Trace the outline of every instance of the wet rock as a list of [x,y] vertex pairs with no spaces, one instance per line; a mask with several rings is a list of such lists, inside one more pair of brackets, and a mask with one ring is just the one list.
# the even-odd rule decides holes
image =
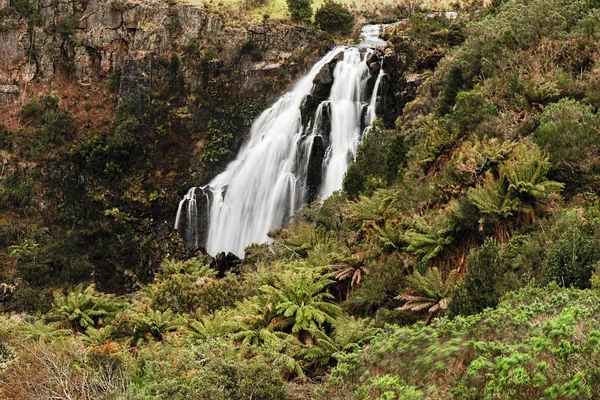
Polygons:
[[376,62],[380,61],[380,56],[377,51],[374,51],[366,55],[366,62],[368,65],[372,63],[376,63]]
[[316,136],[313,140],[308,163],[307,180],[307,199],[309,203],[315,200],[317,195],[317,191],[322,181],[322,167],[326,149],[322,136]]
[[227,253],[221,252],[215,256],[214,260],[210,265],[210,267],[218,271],[217,277],[221,278],[225,276],[226,272],[231,272],[235,273],[239,272],[241,266],[242,260],[231,252]]
[[343,60],[344,58],[344,52],[339,52],[328,64],[330,69],[333,71],[338,62]]
[[315,85],[319,85],[323,86],[332,85],[333,83],[333,75],[329,65],[327,65],[322,68],[316,76],[314,82]]
[[378,73],[380,69],[380,63],[378,62],[372,62],[368,64],[369,72],[372,74]]

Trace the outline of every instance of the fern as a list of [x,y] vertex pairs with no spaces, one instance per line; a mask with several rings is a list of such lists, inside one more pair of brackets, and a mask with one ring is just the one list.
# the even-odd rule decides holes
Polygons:
[[443,251],[445,247],[452,243],[455,239],[452,235],[454,228],[446,219],[441,220],[437,225],[431,225],[422,217],[416,217],[413,221],[413,228],[407,230],[403,236],[403,240],[408,244],[406,251],[422,256],[422,260],[426,262],[437,257],[438,254]]
[[90,327],[101,325],[103,319],[114,317],[120,310],[124,308],[124,303],[113,295],[96,292],[94,284],[88,286],[84,289],[83,283],[76,287],[74,291],[64,294],[58,291],[54,293],[54,299],[55,305],[48,315],[51,320],[62,320],[64,324],[77,330],[83,331]]
[[444,280],[441,273],[438,268],[430,268],[424,276],[417,271],[411,276],[407,277],[407,281],[408,287],[405,292],[394,298],[405,302],[404,305],[397,310],[419,312],[427,309],[426,324],[435,315],[439,315],[449,308],[448,306],[451,300],[450,296],[457,286],[461,285],[461,279],[457,270],[452,270]]

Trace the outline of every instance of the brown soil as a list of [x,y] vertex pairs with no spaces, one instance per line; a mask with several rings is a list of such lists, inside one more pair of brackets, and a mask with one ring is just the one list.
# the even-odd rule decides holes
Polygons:
[[29,84],[26,91],[17,102],[6,105],[0,105],[0,123],[4,124],[10,131],[17,131],[23,128],[19,116],[19,111],[24,104],[33,99],[38,99],[50,95],[58,98],[62,109],[68,110],[72,115],[77,123],[79,131],[92,128],[101,129],[110,125],[113,120],[117,104],[117,96],[109,91],[105,85],[99,85],[95,84],[88,86],[81,85],[63,76],[58,75],[50,82],[36,82]]

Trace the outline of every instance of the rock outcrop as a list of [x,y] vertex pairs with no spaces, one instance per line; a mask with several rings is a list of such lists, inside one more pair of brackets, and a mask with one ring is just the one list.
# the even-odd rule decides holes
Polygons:
[[[311,33],[302,26],[277,23],[266,23],[243,26],[229,26],[222,16],[208,12],[202,8],[191,4],[170,4],[153,0],[113,1],[93,0],[41,0],[35,18],[25,18],[7,4],[9,0],[0,0],[0,85],[14,85],[21,87],[32,80],[51,81],[61,70],[66,71],[82,84],[93,84],[107,77],[113,71],[128,67],[130,60],[146,60],[156,57],[168,58],[173,52],[180,56],[186,83],[192,86],[199,85],[206,80],[205,72],[213,78],[237,65],[240,72],[232,80],[235,95],[255,97],[257,89],[266,83],[268,88],[273,88],[273,80],[278,80],[284,72],[289,72],[289,65],[305,60],[303,55],[312,51],[306,45],[311,42]],[[11,97],[0,94],[0,101],[9,101]],[[243,53],[248,47],[254,51],[250,55]],[[208,65],[205,71],[201,65]]]

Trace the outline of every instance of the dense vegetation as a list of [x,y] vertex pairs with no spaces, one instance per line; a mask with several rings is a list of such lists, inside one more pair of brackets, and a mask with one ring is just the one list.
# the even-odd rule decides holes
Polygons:
[[[0,127],[0,151],[20,154],[25,160],[51,166],[62,174],[3,173],[0,188],[0,209],[18,215],[0,226],[0,238],[7,248],[3,280],[20,284],[0,286],[4,314],[0,318],[0,381],[2,397],[14,398],[231,399],[325,398],[330,399],[441,399],[515,398],[588,399],[599,398],[600,282],[600,187],[600,65],[600,3],[588,0],[497,0],[478,12],[453,19],[418,12],[385,34],[389,46],[404,56],[401,75],[423,80],[416,96],[396,118],[394,129],[379,120],[365,139],[344,180],[344,189],[326,200],[298,210],[285,228],[271,233],[273,243],[250,245],[242,262],[231,269],[217,269],[211,256],[167,257],[135,292],[118,296],[101,290],[112,270],[126,270],[131,258],[143,258],[148,248],[143,236],[128,229],[128,215],[118,208],[117,201],[164,208],[167,195],[157,190],[161,177],[149,173],[148,159],[157,159],[173,138],[174,116],[165,111],[167,102],[178,102],[171,85],[145,99],[131,99],[121,104],[109,131],[78,133],[71,117],[52,96],[25,105],[20,113],[28,128],[16,133]],[[243,107],[213,109],[206,133],[210,143],[203,162],[217,162],[228,150],[233,121],[242,126],[259,107],[249,104]],[[101,188],[122,185],[140,187],[117,199],[107,199],[111,191],[101,191],[93,198],[79,186],[81,176]],[[165,81],[180,83],[177,59],[165,61]],[[39,193],[41,187],[53,187],[53,191]]]

